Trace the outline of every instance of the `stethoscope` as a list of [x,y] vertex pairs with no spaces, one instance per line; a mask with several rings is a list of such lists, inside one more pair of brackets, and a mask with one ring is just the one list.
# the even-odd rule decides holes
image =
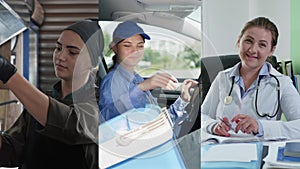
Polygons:
[[[260,76],[259,78],[257,87],[256,91],[255,102],[255,107],[257,115],[261,117],[267,117],[271,118],[275,117],[278,113],[280,105],[280,85],[279,81],[277,77],[271,74],[269,75],[274,78],[276,80],[277,84],[277,100],[278,104],[277,105],[277,109],[275,113],[272,114],[274,115],[270,115],[266,113],[263,114],[259,113],[257,103],[258,94],[260,85],[260,82],[262,78]],[[232,82],[230,91],[228,95],[224,99],[224,104],[228,105],[231,104],[232,100],[232,96],[231,96],[234,85],[234,77],[235,79],[234,75],[232,78]]]

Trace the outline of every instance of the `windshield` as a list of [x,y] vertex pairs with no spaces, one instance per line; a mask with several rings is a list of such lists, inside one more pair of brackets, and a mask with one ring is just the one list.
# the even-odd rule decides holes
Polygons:
[[187,18],[189,18],[199,23],[201,23],[201,7],[198,7],[195,11],[190,14]]
[[[143,24],[139,24],[144,30],[151,38],[151,40],[147,40],[145,44],[144,57],[139,63],[137,67],[136,71],[144,77],[148,77],[152,75],[158,71],[165,71],[173,75],[178,78],[198,78],[200,73],[200,41],[196,39],[190,37],[167,29]],[[112,57],[115,53],[109,52],[110,50],[108,46],[111,41],[113,31],[116,26],[119,22],[113,21],[101,21],[100,24],[103,30],[105,42],[105,49],[104,51],[106,63],[107,63],[109,67],[112,63]]]

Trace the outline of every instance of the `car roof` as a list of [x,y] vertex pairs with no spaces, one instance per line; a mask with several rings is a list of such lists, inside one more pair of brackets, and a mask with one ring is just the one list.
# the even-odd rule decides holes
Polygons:
[[161,27],[187,36],[200,41],[201,33],[201,27],[199,21],[196,21],[187,17],[193,12],[201,6],[201,0],[142,0],[122,0],[122,5],[120,0],[101,0],[99,4],[99,16],[100,20],[105,21],[114,21],[133,20],[138,23]]

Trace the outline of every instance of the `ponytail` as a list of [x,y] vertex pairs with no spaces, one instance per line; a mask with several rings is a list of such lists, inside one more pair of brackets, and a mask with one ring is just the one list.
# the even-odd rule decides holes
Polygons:
[[108,71],[111,71],[115,66],[117,62],[117,55],[114,55],[112,58],[113,63],[110,67]]

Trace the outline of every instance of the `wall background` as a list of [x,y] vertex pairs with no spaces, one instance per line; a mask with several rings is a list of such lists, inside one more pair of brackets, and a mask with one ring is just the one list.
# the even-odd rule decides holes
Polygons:
[[299,20],[300,16],[300,9],[299,11],[300,5],[300,1],[298,0],[290,0],[291,10],[291,16],[290,20],[291,22],[291,59],[293,62],[294,73],[299,74],[300,74],[300,24]]
[[[296,20],[299,19],[300,10],[298,13],[295,8],[300,7],[300,3],[299,0],[233,0],[203,0],[202,13],[202,28],[203,32],[202,37],[203,46],[202,51],[202,57],[217,55],[232,54],[236,54],[238,50],[237,49],[236,44],[239,33],[246,22],[251,19],[258,16],[263,16],[267,17],[275,23],[279,30],[279,40],[275,54],[277,57],[278,61],[294,59],[290,54],[296,55],[291,49],[291,44],[296,45],[294,41],[291,41],[291,26],[293,27],[292,30],[294,30]],[[299,58],[299,69],[300,67],[300,55]],[[296,12],[298,17],[294,16]]]

